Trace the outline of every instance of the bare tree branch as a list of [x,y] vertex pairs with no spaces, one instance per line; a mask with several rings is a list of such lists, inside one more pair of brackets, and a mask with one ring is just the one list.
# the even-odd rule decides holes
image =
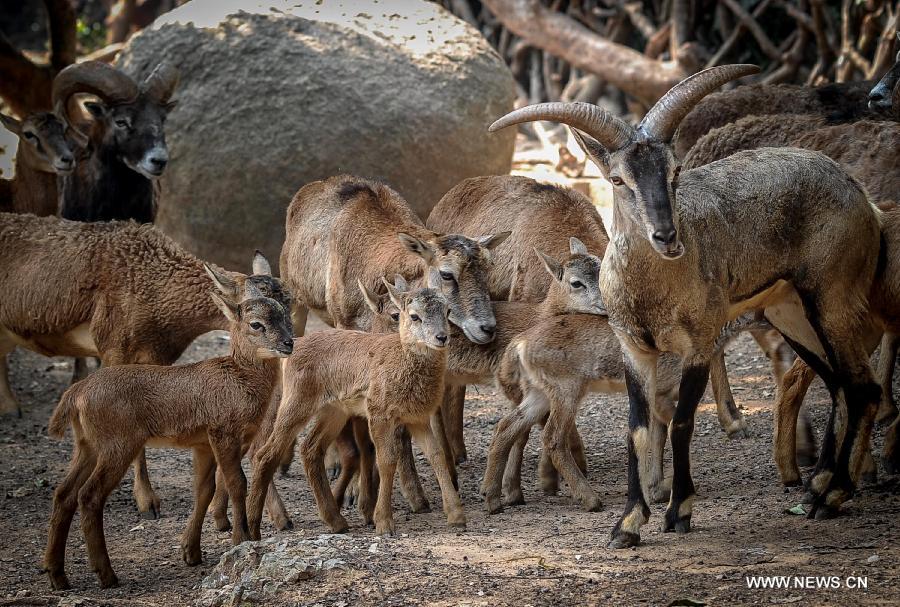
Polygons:
[[614,43],[596,34],[566,15],[550,12],[536,0],[484,0],[484,4],[513,32],[537,46],[567,61],[573,66],[594,74],[647,105],[652,104],[670,88],[690,73],[678,60],[662,62],[652,60],[627,46]]

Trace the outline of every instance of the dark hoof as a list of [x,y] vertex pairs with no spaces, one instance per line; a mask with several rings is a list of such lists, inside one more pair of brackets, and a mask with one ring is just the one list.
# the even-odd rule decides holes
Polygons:
[[797,462],[800,467],[810,467],[816,465],[817,461],[817,457],[815,452],[805,452],[797,451],[796,458]]
[[524,497],[521,491],[519,491],[509,496],[505,497],[502,504],[506,507],[525,505]]
[[798,487],[803,485],[802,479],[799,478],[795,479],[783,480],[783,487]]
[[[325,470],[329,481],[332,482],[336,481],[340,475],[341,469],[340,465],[335,467]],[[282,466],[282,474],[285,475],[287,474],[288,466]]]
[[590,512],[598,512],[602,510],[602,501],[598,497],[594,497],[587,500],[583,505],[585,511]]
[[861,475],[861,483],[868,485],[877,485],[878,481],[878,475],[876,470],[872,470],[867,472],[866,472]]
[[119,581],[117,577],[114,573],[110,573],[109,575],[105,576],[100,576],[100,586],[102,589],[106,589],[119,587]]
[[286,519],[286,521],[278,523],[274,523],[275,529],[280,532],[283,531],[289,531],[294,529],[294,525],[291,519]]
[[72,588],[71,587],[66,575],[63,573],[54,574],[48,572],[50,583],[52,589],[58,591],[68,590]]
[[[287,477],[289,476],[290,468],[290,463],[288,463],[280,466],[279,471],[280,469],[280,475],[282,478]],[[333,480],[335,479],[330,479]]]
[[667,511],[665,517],[663,531],[667,533],[673,531],[679,534],[689,533],[691,530],[691,515],[680,518],[676,515]]
[[806,505],[810,505],[815,503],[817,499],[817,495],[810,491],[806,491],[801,499],[801,503]]
[[416,514],[421,514],[430,513],[432,510],[429,503],[427,501],[422,504],[415,505],[411,505],[410,508],[411,513]]
[[639,534],[627,532],[618,531],[613,533],[610,541],[607,547],[611,549],[623,549],[638,546],[640,543],[640,538]]
[[232,526],[229,519],[225,518],[224,520],[216,520],[215,524],[217,531],[222,532],[228,532],[232,530]]
[[187,547],[182,547],[182,557],[185,563],[189,566],[196,566],[202,564],[202,551],[198,548],[194,549]]
[[750,434],[746,428],[740,428],[727,433],[727,437],[732,440],[741,440],[750,438]]
[[464,453],[457,456],[456,456],[454,460],[456,465],[459,466],[467,463],[467,455]]
[[152,507],[148,510],[140,513],[140,518],[144,520],[156,520],[160,519],[158,510],[154,507]]
[[497,498],[490,498],[485,500],[485,506],[488,514],[497,514],[503,512],[503,505],[501,499]]
[[818,520],[827,520],[836,518],[840,516],[841,512],[840,508],[835,508],[835,507],[822,504],[823,505],[813,506],[808,515],[808,518]]

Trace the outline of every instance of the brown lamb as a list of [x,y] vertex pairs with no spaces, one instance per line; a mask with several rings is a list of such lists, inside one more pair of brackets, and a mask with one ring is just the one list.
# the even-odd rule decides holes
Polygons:
[[246,483],[240,461],[263,420],[279,377],[279,359],[292,353],[293,335],[288,308],[250,286],[245,300],[239,303],[213,292],[212,299],[230,323],[231,347],[230,355],[181,366],[123,365],[101,369],[66,390],[48,425],[51,436],[61,438],[69,424],[74,429],[75,447],[69,471],[55,492],[44,564],[55,591],[70,588],[64,569],[65,544],[73,515],[78,507],[90,565],[97,572],[102,588],[117,586],[118,580],[110,564],[103,527],[103,508],[109,494],[117,487],[129,465],[145,445],[193,449],[195,505],[181,541],[183,559],[189,566],[201,563],[200,535],[205,514],[214,491],[216,467],[222,469],[237,519],[231,538],[235,546],[249,538],[245,509]]

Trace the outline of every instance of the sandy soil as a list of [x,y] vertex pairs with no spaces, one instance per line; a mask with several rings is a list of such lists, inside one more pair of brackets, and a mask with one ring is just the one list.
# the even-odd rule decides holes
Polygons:
[[[752,437],[730,442],[719,429],[709,393],[699,414],[693,447],[695,480],[698,486],[692,534],[681,536],[658,531],[664,506],[655,505],[640,548],[614,552],[606,547],[609,532],[625,502],[624,430],[628,413],[625,396],[591,396],[584,404],[579,420],[589,459],[589,478],[605,502],[600,513],[583,513],[567,496],[545,497],[535,479],[537,455],[533,439],[526,456],[525,505],[491,517],[484,513],[478,490],[492,429],[507,405],[491,386],[471,389],[466,405],[466,436],[470,459],[460,472],[462,495],[470,522],[466,531],[449,530],[439,510],[440,495],[432,474],[420,456],[419,464],[435,513],[411,516],[398,492],[394,495],[399,538],[379,541],[355,511],[350,515],[351,533],[378,546],[361,571],[334,573],[298,584],[285,598],[290,605],[587,605],[670,604],[684,598],[712,605],[753,604],[897,604],[900,579],[900,550],[897,545],[899,501],[897,478],[882,477],[880,485],[867,487],[849,504],[846,517],[819,522],[784,513],[801,497],[798,490],[785,491],[779,484],[771,455],[773,386],[766,361],[751,340],[743,338],[731,347],[728,358],[736,398],[742,403]],[[204,530],[205,565],[191,569],[181,562],[177,545],[191,506],[189,453],[159,449],[150,452],[151,476],[163,500],[163,517],[157,521],[140,520],[132,503],[130,474],[110,497],[105,518],[110,554],[123,587],[101,592],[87,564],[77,516],[69,539],[68,572],[75,591],[52,594],[40,567],[53,489],[64,473],[71,447],[71,437],[59,443],[46,436],[46,422],[71,373],[70,362],[18,351],[12,355],[11,381],[24,406],[24,418],[0,421],[0,565],[0,601],[0,605],[187,605],[197,596],[196,586],[229,544],[229,535],[216,532],[209,520]],[[289,477],[277,480],[296,524],[293,533],[314,536],[324,532],[301,469],[296,463]],[[837,576],[841,589],[748,589],[747,575]],[[213,333],[198,340],[184,357],[191,360],[223,352],[227,345]],[[818,384],[809,396],[819,428],[824,425],[827,395]],[[849,576],[865,577],[868,590],[846,588]]]

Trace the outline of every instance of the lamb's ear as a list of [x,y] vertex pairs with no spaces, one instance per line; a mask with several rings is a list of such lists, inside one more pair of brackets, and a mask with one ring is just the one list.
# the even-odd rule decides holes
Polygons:
[[380,314],[381,312],[379,304],[379,298],[362,283],[361,280],[357,279],[357,284],[363,296],[367,306],[375,315]]
[[432,245],[420,239],[403,232],[397,234],[400,242],[410,251],[423,258],[425,261],[430,263],[434,256],[435,251]]
[[582,255],[586,256],[589,255],[588,251],[586,247],[582,241],[575,237],[570,237],[569,241],[570,243],[570,253],[573,255]]
[[260,275],[271,276],[272,272],[270,264],[260,250],[256,250],[254,256],[252,264],[252,273],[255,275]]
[[588,157],[600,168],[602,173],[607,177],[609,170],[609,154],[602,144],[593,138],[575,128],[571,128],[571,131],[578,144]]
[[240,316],[240,309],[239,305],[224,297],[215,291],[211,291],[210,295],[217,306],[223,313],[230,322],[239,322]]
[[0,114],[0,122],[3,126],[5,128],[17,136],[21,134],[21,122],[18,120],[10,116],[4,114]]
[[405,292],[409,290],[409,286],[407,282],[403,276],[396,274],[394,278],[394,285],[395,289],[399,292]]
[[495,234],[483,236],[477,239],[477,242],[483,247],[490,250],[495,248],[501,244],[511,235],[511,231],[506,231]]
[[558,281],[562,280],[563,274],[563,269],[560,263],[559,263],[554,259],[545,254],[536,248],[533,249],[541,260],[546,270]]
[[399,291],[389,282],[386,279],[382,278],[382,281],[387,290],[388,295],[391,300],[398,309],[403,310],[405,306],[404,307],[404,302],[403,293]]
[[428,287],[436,290],[439,292],[443,292],[443,280],[438,269],[431,266],[428,270],[426,285]]
[[209,276],[220,293],[227,298],[236,301],[239,296],[239,286],[234,274],[217,268],[214,268],[208,264],[204,263],[203,266],[206,272]]

